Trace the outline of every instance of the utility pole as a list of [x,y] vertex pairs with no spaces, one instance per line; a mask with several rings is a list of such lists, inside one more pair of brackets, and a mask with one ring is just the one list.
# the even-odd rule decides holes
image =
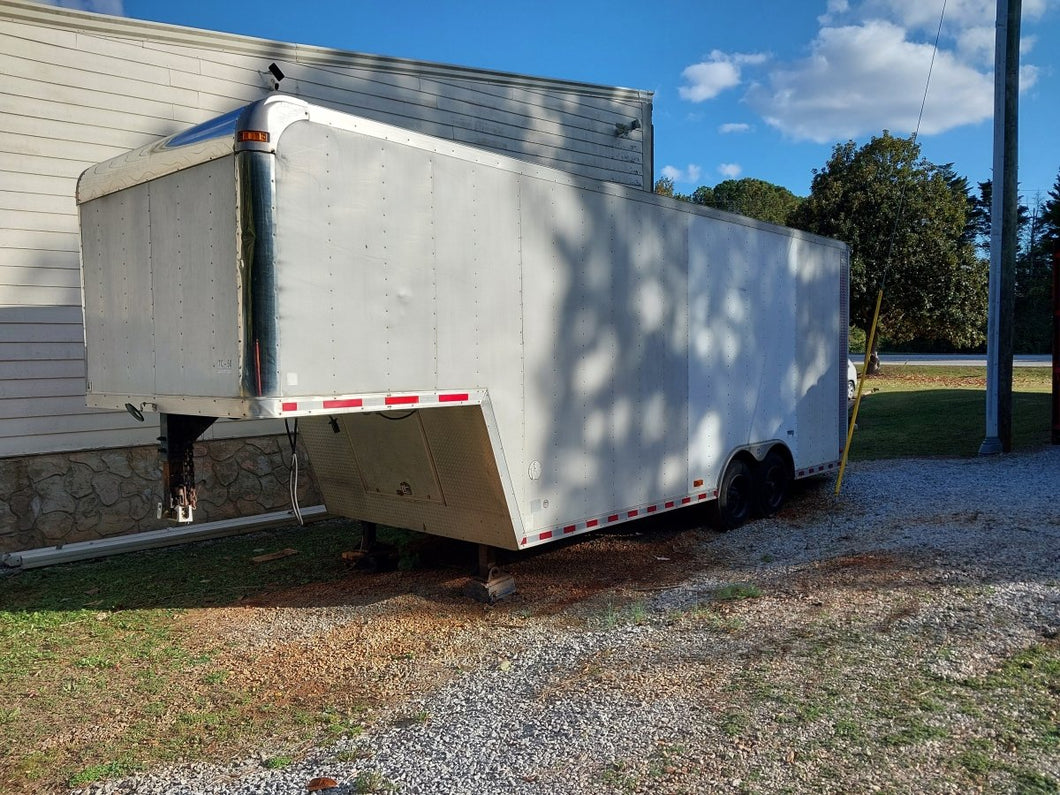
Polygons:
[[1060,445],[1060,242],[1055,242],[1054,246],[1052,268],[1052,297],[1053,319],[1052,363],[1052,419],[1051,440],[1052,444]]
[[991,206],[991,230],[987,348],[986,436],[979,450],[980,456],[1010,451],[1012,444],[1012,377],[1014,290],[1018,216],[1017,173],[1019,62],[1019,44],[1022,0],[997,0],[994,99],[993,187]]

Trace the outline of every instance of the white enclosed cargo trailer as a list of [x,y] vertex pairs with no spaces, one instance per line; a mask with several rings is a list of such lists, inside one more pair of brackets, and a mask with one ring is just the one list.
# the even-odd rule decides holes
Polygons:
[[329,511],[349,517],[516,550],[692,504],[714,501],[726,526],[778,509],[792,479],[834,470],[840,458],[846,415],[848,249],[838,242],[605,182],[595,181],[277,96],[87,170],[79,182],[89,406],[161,413],[167,511],[188,520],[195,500],[192,443],[215,418],[296,418]]

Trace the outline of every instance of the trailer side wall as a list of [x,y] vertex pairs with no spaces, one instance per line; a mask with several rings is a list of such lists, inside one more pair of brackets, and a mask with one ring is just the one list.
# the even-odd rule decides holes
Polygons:
[[[134,216],[130,236],[150,222],[146,253],[152,308],[165,322],[153,328],[152,383],[188,397],[214,387],[216,400],[186,410],[215,417],[235,381],[214,382],[214,339],[238,343],[240,307],[255,343],[244,357],[261,361],[259,396],[242,401],[256,410],[304,417],[302,429],[329,509],[355,517],[514,549],[712,497],[733,454],[762,455],[781,444],[799,472],[835,462],[841,444],[844,388],[846,246],[803,233],[568,174],[312,106],[283,122],[268,151],[242,152],[148,183],[148,217]],[[257,281],[248,246],[209,252],[214,220],[226,201],[210,199],[185,217],[186,186],[203,167],[238,174],[238,184],[227,184],[230,224],[219,233],[267,252],[268,279]],[[230,306],[194,316],[184,307],[212,278]],[[406,393],[450,393],[454,404],[428,407]],[[103,311],[103,338],[134,345]],[[231,165],[250,154],[270,165],[254,172]],[[245,196],[266,196],[248,215]],[[393,397],[409,410],[387,409],[383,396]],[[212,231],[186,244],[189,228]],[[125,245],[118,237],[107,244],[113,253]],[[201,264],[180,272],[191,255]],[[129,225],[119,211],[109,222]]]
[[[525,486],[523,510],[530,513],[528,525],[538,530],[687,491],[688,335],[686,214],[650,201],[642,202],[577,183],[527,178],[523,184],[524,341],[526,352],[525,446],[518,474]],[[528,478],[531,467],[538,477]]]
[[285,397],[484,388],[495,408],[501,450],[496,451],[498,477],[514,491],[517,514],[511,523],[532,532],[688,494],[698,484],[716,488],[729,457],[738,449],[784,444],[798,468],[825,464],[838,458],[845,341],[839,319],[846,247],[786,229],[680,204],[346,118],[318,114],[287,129],[277,150],[278,362]]

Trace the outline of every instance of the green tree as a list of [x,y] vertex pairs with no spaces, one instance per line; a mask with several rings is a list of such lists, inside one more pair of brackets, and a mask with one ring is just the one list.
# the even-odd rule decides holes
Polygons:
[[744,215],[775,224],[786,224],[801,200],[786,188],[756,178],[745,178],[737,180],[726,180],[713,187],[711,199],[708,203],[716,208]]
[[1041,245],[1050,251],[1055,251],[1060,245],[1060,174],[1059,172],[1052,189],[1048,192],[1048,198],[1042,206],[1041,221],[1042,226]]
[[[972,195],[970,217],[969,224],[977,247],[983,252],[984,256],[989,256],[991,229],[992,180],[978,183],[978,195]],[[1030,213],[1028,207],[1021,201],[1017,208],[1017,221],[1021,238],[1025,235],[1030,219]],[[1021,249],[1023,244],[1021,239]]]
[[675,186],[674,179],[664,176],[658,179],[654,185],[654,193],[665,196],[672,197],[674,196]]
[[781,225],[786,224],[792,212],[802,200],[785,188],[762,180],[751,178],[723,181],[714,187],[700,186],[691,194],[678,193],[673,179],[661,176],[654,184],[654,193],[700,205],[713,207]]
[[972,203],[965,180],[957,178],[950,166],[937,166],[922,158],[914,139],[893,137],[886,131],[860,148],[852,141],[836,145],[828,163],[814,174],[810,196],[799,205],[789,220],[792,226],[845,241],[851,246],[850,311],[852,324],[866,332],[871,326],[878,290],[887,276],[876,341],[881,335],[896,343],[917,339],[964,348],[982,344],[985,334],[988,265],[977,256],[970,229]]
[[[1013,344],[1017,353],[1046,353],[1050,350],[1052,331],[1051,304],[1051,266],[1053,246],[1060,232],[1060,175],[1046,200],[1036,199],[1031,209],[1021,201],[1017,207],[1018,225],[1018,245],[1013,303]],[[979,196],[973,198],[974,238],[984,256],[989,257],[990,249],[992,184],[990,180],[979,183]]]
[[714,193],[713,189],[707,186],[700,186],[692,193],[691,198],[692,203],[707,206],[714,206]]
[[659,178],[655,183],[653,190],[654,193],[676,199],[682,201],[692,201],[692,197],[687,194],[683,194],[676,192],[676,188],[674,180],[669,177],[665,176]]
[[1053,256],[1060,245],[1060,173],[1055,182],[1045,200],[1037,200],[1028,216],[1016,265],[1013,330],[1015,351],[1019,353],[1050,353],[1052,337],[1052,278]]

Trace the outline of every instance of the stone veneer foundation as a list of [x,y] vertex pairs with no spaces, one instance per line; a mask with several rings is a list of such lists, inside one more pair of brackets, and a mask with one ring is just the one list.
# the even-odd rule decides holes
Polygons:
[[[27,456],[0,460],[0,554],[171,527],[174,523],[156,518],[156,507],[161,499],[161,464],[156,446]],[[203,441],[194,444],[198,494],[197,522],[252,516],[290,507],[289,480],[291,458],[288,440],[282,436]],[[306,453],[299,448],[299,505],[306,507],[322,502]]]

